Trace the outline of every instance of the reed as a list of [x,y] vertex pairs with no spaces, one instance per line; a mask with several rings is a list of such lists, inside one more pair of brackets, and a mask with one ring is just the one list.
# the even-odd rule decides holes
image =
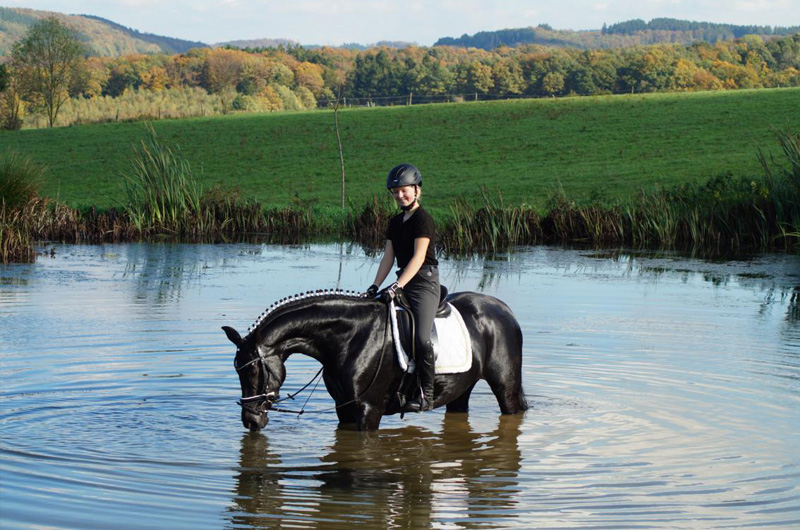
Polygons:
[[776,133],[778,141],[785,159],[786,165],[782,164],[773,157],[767,158],[763,151],[759,150],[758,157],[765,174],[766,188],[762,194],[769,202],[766,214],[775,220],[776,238],[783,240],[788,244],[800,242],[800,135],[787,129]]
[[35,261],[35,252],[32,244],[32,240],[29,233],[23,224],[19,223],[17,216],[8,209],[4,201],[0,201],[0,263],[5,264],[14,262],[21,263],[27,263]]
[[439,229],[439,239],[441,247],[448,252],[457,254],[478,251],[488,251],[495,252],[513,245],[534,244],[542,241],[543,236],[541,219],[533,209],[525,205],[513,206],[505,206],[501,195],[494,196],[484,187],[479,201],[474,201],[461,197],[456,198],[445,215]]
[[159,141],[154,128],[150,125],[147,136],[134,149],[131,171],[124,175],[124,185],[127,202],[125,207],[131,221],[137,229],[143,233],[171,233],[175,235],[191,234],[198,231],[202,232],[204,217],[200,215],[201,192],[192,174],[189,162],[176,152]]
[[36,164],[28,158],[20,155],[13,151],[5,151],[0,156],[0,261],[4,264],[12,262],[32,262],[35,258],[30,230],[23,221],[19,211],[36,196],[44,173],[44,168]]

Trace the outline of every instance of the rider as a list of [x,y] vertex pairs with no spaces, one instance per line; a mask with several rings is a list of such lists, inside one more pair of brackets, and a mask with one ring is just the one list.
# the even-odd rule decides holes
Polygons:
[[419,399],[406,404],[405,411],[422,411],[432,409],[434,400],[434,354],[431,336],[434,319],[440,296],[438,262],[435,256],[435,230],[433,218],[420,204],[422,178],[418,168],[409,164],[400,164],[390,171],[387,178],[387,186],[401,211],[389,221],[385,250],[373,283],[366,292],[373,296],[391,271],[395,258],[399,269],[396,273],[398,278],[386,291],[389,297],[394,296],[396,289],[401,288],[408,301],[415,320],[416,335],[415,340],[416,362],[421,388]]

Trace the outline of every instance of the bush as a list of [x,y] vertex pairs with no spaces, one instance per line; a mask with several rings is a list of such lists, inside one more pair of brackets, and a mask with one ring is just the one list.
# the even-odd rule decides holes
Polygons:
[[44,169],[28,158],[10,150],[0,155],[0,201],[10,210],[21,209],[33,198],[37,195],[40,183],[44,174]]

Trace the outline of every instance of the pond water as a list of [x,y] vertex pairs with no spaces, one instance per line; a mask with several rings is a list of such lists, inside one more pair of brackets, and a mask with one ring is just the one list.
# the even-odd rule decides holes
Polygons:
[[[481,291],[504,299],[516,313],[524,332],[524,382],[531,408],[525,415],[502,418],[488,386],[481,382],[473,393],[470,414],[424,413],[384,418],[379,434],[337,430],[335,414],[272,415],[265,431],[248,434],[239,422],[239,383],[232,366],[234,349],[220,329],[221,324],[246,329],[266,306],[282,297],[317,288],[363,289],[372,281],[378,261],[356,246],[336,244],[298,246],[133,244],[97,246],[56,246],[35,264],[0,267],[0,526],[4,529],[427,528],[799,528],[800,517],[800,257],[772,254],[739,261],[709,262],[669,254],[603,253],[542,247],[520,249],[501,257],[442,261],[443,282],[454,291]],[[289,359],[286,390],[298,390],[317,370],[316,362],[299,355]],[[308,397],[308,410],[325,409],[333,403],[322,387]]]

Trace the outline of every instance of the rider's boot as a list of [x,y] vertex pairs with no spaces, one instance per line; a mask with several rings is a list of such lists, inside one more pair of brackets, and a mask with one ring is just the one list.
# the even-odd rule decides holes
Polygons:
[[433,346],[431,342],[427,342],[419,346],[417,368],[421,388],[420,393],[417,399],[407,402],[404,408],[404,412],[421,412],[433,409],[434,397],[434,366],[435,362]]

